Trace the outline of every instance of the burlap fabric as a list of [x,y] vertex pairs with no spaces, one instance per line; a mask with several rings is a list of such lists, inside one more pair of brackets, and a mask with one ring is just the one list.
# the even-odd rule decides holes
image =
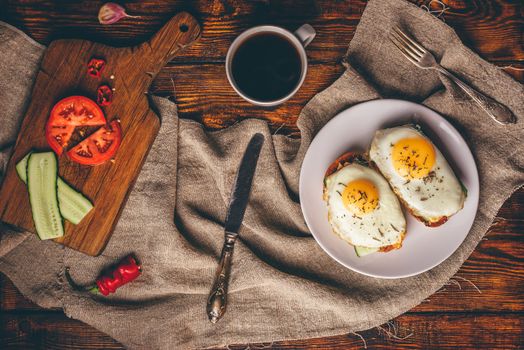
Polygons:
[[[372,0],[368,4],[348,51],[348,68],[334,84],[313,98],[304,108],[298,122],[302,139],[293,140],[281,135],[272,135],[266,123],[259,120],[248,120],[222,131],[208,132],[199,123],[178,119],[175,105],[165,99],[155,98],[162,122],[162,127],[109,244],[100,257],[89,257],[51,242],[41,242],[33,234],[4,231],[0,243],[0,270],[10,277],[22,293],[41,306],[62,308],[68,316],[81,320],[105,332],[130,348],[141,349],[171,349],[335,335],[377,326],[410,309],[441,287],[458,269],[484,235],[502,203],[524,180],[523,124],[524,120],[523,86],[463,46],[453,31],[439,20],[413,5],[399,0]],[[401,280],[381,280],[363,276],[342,267],[323,252],[308,232],[298,202],[299,171],[304,154],[316,132],[339,111],[360,102],[381,97],[400,97],[420,102],[442,114],[462,132],[475,156],[481,180],[480,205],[476,220],[465,242],[448,260],[427,273]],[[227,314],[217,325],[210,324],[205,313],[206,299],[212,283],[223,240],[223,223],[234,176],[242,153],[249,139],[256,132],[262,132],[266,138],[257,170],[250,202],[235,252]],[[12,28],[2,25],[0,31],[0,116],[1,120],[0,143],[6,151],[15,138],[20,119],[27,104],[34,75],[44,48]],[[386,34],[393,24],[401,24],[438,57],[444,66],[455,72],[480,90],[507,105],[519,118],[518,125],[498,126],[470,101],[453,97],[456,88],[433,72],[420,70],[403,58],[388,40]],[[109,298],[94,297],[72,291],[63,278],[64,266],[70,266],[72,275],[80,282],[92,282],[101,268],[134,251],[143,263],[144,275]]]

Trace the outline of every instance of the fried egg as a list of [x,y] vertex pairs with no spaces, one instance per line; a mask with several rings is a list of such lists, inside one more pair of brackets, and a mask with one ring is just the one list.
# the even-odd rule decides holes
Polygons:
[[393,128],[380,130],[375,133],[369,152],[370,159],[384,176],[400,199],[412,214],[428,226],[438,226],[446,222],[448,218],[462,209],[466,196],[465,191],[447,161],[432,141],[411,124]]
[[371,248],[375,251],[386,251],[400,248],[406,229],[406,222],[398,200],[385,179],[375,170],[370,168],[365,164],[360,164],[355,161],[339,165],[339,169],[325,178],[324,196],[328,209],[328,218],[333,231],[343,239],[358,248]]

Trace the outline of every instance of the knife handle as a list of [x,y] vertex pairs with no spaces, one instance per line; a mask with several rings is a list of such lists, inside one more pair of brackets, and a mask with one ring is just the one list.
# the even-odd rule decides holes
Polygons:
[[218,268],[213,286],[210,293],[207,304],[207,312],[209,319],[212,323],[216,323],[225,313],[227,304],[227,292],[233,252],[235,242],[238,236],[236,233],[226,232],[225,235],[225,239]]

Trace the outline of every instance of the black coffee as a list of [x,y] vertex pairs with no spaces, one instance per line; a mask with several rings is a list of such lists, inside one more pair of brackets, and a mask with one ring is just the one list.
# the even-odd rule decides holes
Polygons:
[[286,96],[297,86],[300,80],[302,69],[300,57],[296,48],[284,37],[278,34],[268,33],[257,34],[245,40],[237,50],[232,61],[232,75],[238,88],[246,95],[256,100],[263,101],[270,101],[277,100]]

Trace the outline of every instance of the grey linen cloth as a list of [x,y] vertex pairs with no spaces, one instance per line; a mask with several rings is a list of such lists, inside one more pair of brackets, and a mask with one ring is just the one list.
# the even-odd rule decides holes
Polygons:
[[[381,324],[412,308],[437,290],[456,272],[484,235],[501,205],[524,180],[523,128],[524,124],[523,86],[463,46],[452,29],[416,6],[399,0],[372,0],[368,4],[349,48],[347,69],[335,83],[317,95],[303,108],[298,123],[302,139],[294,140],[281,135],[272,135],[266,123],[259,120],[248,120],[221,131],[208,132],[199,123],[178,119],[175,105],[165,99],[153,98],[162,120],[162,127],[107,248],[100,257],[89,257],[49,241],[39,241],[33,234],[4,231],[0,243],[0,270],[9,276],[24,295],[43,307],[60,307],[69,316],[86,322],[133,349],[169,349],[326,336],[367,329]],[[418,276],[399,280],[382,280],[363,276],[342,267],[323,252],[308,232],[297,198],[300,166],[309,144],[320,128],[339,111],[360,102],[383,97],[401,97],[420,102],[442,114],[459,129],[473,151],[481,178],[480,206],[474,225],[463,244],[448,260],[432,270]],[[235,253],[229,293],[229,308],[224,318],[214,326],[207,320],[205,306],[223,242],[223,223],[235,173],[245,146],[255,132],[262,132],[266,138],[257,169],[250,202]],[[44,49],[19,32],[3,25],[0,30],[0,116],[2,124],[0,144],[6,147],[13,142],[30,93],[33,77]],[[518,125],[498,126],[474,104],[462,98],[454,86],[433,72],[420,70],[403,58],[387,39],[386,34],[393,24],[401,24],[438,57],[444,66],[460,75],[478,89],[507,105],[519,118]],[[135,252],[143,264],[144,275],[106,299],[75,292],[63,281],[64,266],[70,266],[73,277],[81,283],[92,281],[101,269],[130,252]]]

